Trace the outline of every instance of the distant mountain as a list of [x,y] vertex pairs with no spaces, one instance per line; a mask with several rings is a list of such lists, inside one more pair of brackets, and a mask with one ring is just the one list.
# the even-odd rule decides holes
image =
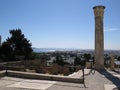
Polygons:
[[51,52],[55,51],[55,49],[49,48],[37,48],[33,47],[33,51],[36,52]]
[[77,50],[79,49],[69,48],[39,48],[33,47],[33,51],[36,52],[48,52],[61,51],[72,51]]
[[[89,53],[94,54],[94,50],[92,49],[83,49],[69,48],[39,48],[33,47],[33,51],[36,52],[48,52],[61,51],[76,51],[82,53]],[[120,55],[120,50],[106,50],[105,49],[104,54],[113,55]]]

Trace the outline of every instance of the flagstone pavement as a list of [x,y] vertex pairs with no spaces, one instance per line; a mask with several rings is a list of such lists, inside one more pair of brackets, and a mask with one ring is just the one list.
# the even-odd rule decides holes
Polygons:
[[[107,71],[103,70],[105,71],[95,71],[94,73],[94,71],[90,73],[85,76],[85,81],[86,89],[83,84],[75,83],[70,83],[55,81],[42,80],[28,79],[19,78],[11,77],[1,77],[0,80],[0,90],[120,90],[120,74],[112,71]],[[79,71],[79,73],[77,72],[72,75],[74,76],[80,76],[77,74],[80,74],[81,71]],[[91,71],[89,70],[85,70],[85,72]],[[70,75],[71,77],[73,76],[71,75]]]

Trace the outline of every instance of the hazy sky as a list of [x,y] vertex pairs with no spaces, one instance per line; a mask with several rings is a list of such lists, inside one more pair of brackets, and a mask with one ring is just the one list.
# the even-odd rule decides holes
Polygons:
[[0,0],[0,34],[2,37],[2,41],[5,41],[9,36],[10,38],[9,30],[14,29],[20,28],[27,39],[29,39],[32,44],[33,47],[48,48],[71,48],[90,49],[94,49],[94,20],[93,7],[99,5],[103,5],[107,8],[105,8],[104,19],[104,41],[105,49],[115,49],[120,50],[120,4],[120,0]]

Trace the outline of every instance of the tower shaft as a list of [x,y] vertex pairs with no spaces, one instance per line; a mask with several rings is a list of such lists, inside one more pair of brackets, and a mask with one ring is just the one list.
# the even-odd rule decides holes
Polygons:
[[95,68],[98,69],[104,69],[104,37],[103,26],[103,22],[104,8],[106,7],[102,6],[96,6],[92,9],[94,9],[95,21]]

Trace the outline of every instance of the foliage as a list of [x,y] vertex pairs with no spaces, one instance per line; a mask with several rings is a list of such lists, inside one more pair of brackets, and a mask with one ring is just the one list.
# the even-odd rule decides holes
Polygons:
[[57,55],[56,57],[56,61],[53,63],[56,63],[61,66],[64,66],[66,64],[62,58],[61,56]]
[[26,39],[24,35],[24,33],[23,35],[21,29],[15,29],[17,30],[14,29],[12,30],[9,31],[9,32],[11,35],[11,37],[7,39],[6,40],[2,45],[0,51],[1,49],[1,54],[2,56],[1,57],[5,59],[13,60],[13,58],[16,59],[14,58],[19,59],[30,59],[31,57],[32,50],[31,43],[28,42],[30,41]]
[[74,65],[77,66],[75,65],[85,66],[86,64],[86,60],[84,59],[87,59],[83,56],[79,57],[76,57],[74,61]]
[[120,61],[120,56],[118,56],[118,61]]
[[14,56],[12,48],[10,46],[10,42],[3,42],[2,46],[0,48],[0,58],[5,61],[7,61],[9,59],[13,59]]
[[91,54],[86,54],[85,52],[84,57],[86,61],[90,61],[88,60],[91,59]]
[[80,65],[81,61],[82,60],[78,57],[76,57],[74,61],[74,65],[77,66],[75,65]]
[[50,56],[44,53],[42,54],[40,54],[39,57],[41,60],[50,60]]
[[31,58],[32,59],[40,59],[40,57],[39,53],[33,52],[32,51]]

